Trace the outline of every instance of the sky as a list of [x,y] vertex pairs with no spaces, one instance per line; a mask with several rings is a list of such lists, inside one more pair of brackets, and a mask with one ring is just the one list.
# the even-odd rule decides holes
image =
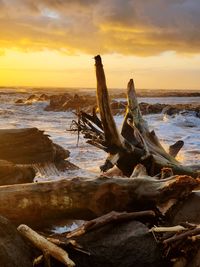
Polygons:
[[200,0],[194,0],[0,0],[0,86],[67,87],[91,88],[96,86],[93,57],[98,54],[102,56],[108,87],[113,88],[125,88],[129,79],[134,78],[137,88],[162,89],[200,89]]

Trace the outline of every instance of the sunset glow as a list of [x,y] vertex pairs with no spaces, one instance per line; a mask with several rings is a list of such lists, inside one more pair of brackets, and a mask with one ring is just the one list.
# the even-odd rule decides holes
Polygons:
[[39,0],[34,1],[28,0],[0,0],[0,86],[34,86],[71,87],[90,88],[95,87],[93,55],[101,54],[103,58],[107,76],[108,87],[119,88],[125,87],[129,78],[134,77],[138,88],[200,89],[200,34],[199,30],[200,16],[200,3],[196,0],[184,0],[166,1],[162,0],[140,1],[119,1],[112,0],[108,2],[104,1],[80,0],[69,1]]

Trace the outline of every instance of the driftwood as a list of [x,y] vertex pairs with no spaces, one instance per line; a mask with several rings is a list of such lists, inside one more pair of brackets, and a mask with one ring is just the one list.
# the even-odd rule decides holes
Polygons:
[[121,134],[119,133],[112,115],[110,105],[110,101],[108,93],[104,71],[100,56],[96,56],[95,59],[97,86],[97,99],[101,121],[93,111],[93,115],[86,114],[85,112],[80,112],[78,122],[75,123],[75,128],[82,132],[88,143],[106,151],[108,155],[104,165],[100,167],[102,171],[106,171],[116,165],[127,176],[131,175],[135,166],[139,163],[143,164],[146,167],[148,175],[153,176],[161,174],[161,170],[163,167],[167,167],[171,168],[174,174],[185,174],[197,177],[198,173],[191,168],[182,165],[175,158],[177,154],[183,145],[182,141],[177,142],[169,148],[169,153],[167,153],[160,143],[159,140],[154,131],[150,131],[147,123],[142,116],[137,99],[133,79],[130,80],[127,87],[127,110],[122,127]]
[[21,235],[29,240],[33,245],[39,249],[45,254],[53,257],[64,264],[66,266],[72,267],[76,265],[75,264],[68,256],[68,253],[59,247],[52,243],[42,236],[30,228],[26,225],[21,225],[17,228]]
[[187,239],[187,238],[195,236],[200,234],[200,229],[198,226],[197,228],[190,230],[186,231],[183,233],[176,235],[173,236],[163,241],[163,244],[167,245],[168,244],[178,241],[182,240],[183,239]]
[[137,211],[141,209],[148,209],[167,202],[171,199],[181,199],[189,195],[192,190],[199,187],[200,181],[189,176],[175,176],[161,180],[147,176],[137,177],[132,179],[128,178],[112,178],[100,177],[95,179],[77,178],[69,180],[65,180],[18,185],[6,186],[0,187],[0,214],[1,214],[17,224],[24,223],[31,225],[38,225],[47,222],[51,223],[51,220],[58,220],[62,218],[92,219],[112,211]]
[[99,217],[93,220],[91,220],[85,223],[73,231],[67,234],[67,238],[70,238],[79,236],[84,234],[89,231],[99,228],[107,224],[115,222],[120,222],[137,219],[145,217],[155,217],[155,212],[150,210],[146,211],[134,212],[129,213],[125,212],[121,212],[121,213],[113,211],[109,213]]
[[[39,130],[36,128],[26,128],[22,129],[12,129],[0,130],[0,160],[5,161],[9,161],[17,166],[12,168],[13,172],[13,179],[17,181],[12,183],[12,178],[10,178],[10,182],[0,182],[0,184],[5,184],[20,183],[26,182],[26,179],[22,180],[21,176],[26,176],[26,173],[33,169],[32,173],[39,171],[40,172],[46,175],[50,171],[53,173],[58,173],[58,171],[64,171],[67,169],[77,169],[79,168],[64,159],[68,158],[70,153],[59,145],[52,142],[48,135],[44,134],[44,131]],[[3,176],[1,180],[9,180],[9,175],[11,170],[11,166],[7,175]],[[3,170],[3,164],[0,164],[0,177]],[[31,182],[32,180],[28,181]]]
[[17,166],[14,164],[10,162],[4,160],[0,160],[0,185],[18,184],[27,183],[33,182],[33,180],[35,176],[35,172],[33,168],[32,167],[24,166]]
[[168,227],[154,227],[149,231],[152,232],[156,242],[162,244],[163,256],[167,258],[172,262],[174,262],[173,266],[190,266],[194,267],[199,265],[194,263],[198,260],[200,242],[199,244],[200,229],[199,225],[192,224],[185,222],[181,224],[183,225],[179,225]]
[[39,130],[36,128],[26,128],[22,129],[12,129],[0,130],[0,159],[5,160],[12,162],[16,164],[30,164],[52,162],[58,161],[58,160],[67,158],[69,156],[69,152],[65,150],[61,147],[59,145],[55,144],[49,139],[48,135],[44,135],[44,131]]
[[54,149],[51,141],[44,133],[36,128],[29,128],[25,129],[16,129],[0,130],[0,159],[7,160],[16,164],[25,164],[40,163],[49,161],[53,161],[54,157]]

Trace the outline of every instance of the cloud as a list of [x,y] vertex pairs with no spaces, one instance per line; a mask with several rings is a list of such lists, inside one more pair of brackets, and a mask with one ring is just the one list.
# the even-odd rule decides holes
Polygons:
[[175,51],[179,53],[200,53],[200,0],[194,0],[112,0],[108,1],[104,0],[32,0],[0,0],[0,25],[1,29],[0,40],[0,49],[14,47],[25,50],[32,50],[53,49],[71,53],[79,51],[92,54],[101,53],[119,53],[124,54],[148,56],[158,54],[167,51]]

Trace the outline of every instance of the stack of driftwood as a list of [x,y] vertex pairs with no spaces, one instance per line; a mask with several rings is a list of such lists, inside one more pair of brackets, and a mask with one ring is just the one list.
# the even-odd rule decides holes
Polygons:
[[[178,141],[169,148],[169,152],[165,151],[154,131],[150,131],[149,127],[142,115],[138,104],[133,79],[129,81],[127,91],[127,110],[120,134],[117,128],[111,112],[110,103],[103,67],[100,56],[95,56],[97,84],[97,99],[100,118],[97,116],[95,108],[92,115],[79,111],[77,122],[73,122],[73,129],[81,132],[90,144],[107,152],[108,156],[101,168],[103,174],[97,179],[78,177],[66,180],[32,183],[4,186],[0,187],[0,214],[9,219],[16,225],[23,224],[18,227],[19,232],[29,240],[36,247],[43,252],[43,257],[38,257],[33,264],[40,266],[42,259],[47,266],[124,266],[199,266],[200,262],[200,195],[198,191],[200,183],[198,166],[184,166],[179,162],[175,158],[183,145],[183,141]],[[38,146],[33,145],[28,148],[25,141],[21,146],[25,160],[33,162],[32,156],[40,154],[41,160],[51,154],[49,161],[64,159],[66,156],[62,149],[52,144],[42,132],[32,128],[31,136],[36,134],[38,138]],[[63,218],[88,220],[81,227],[69,233],[47,237],[40,235],[29,227],[38,227],[47,222],[58,220]],[[14,163],[25,163],[20,158],[15,148],[10,154],[13,160],[6,156],[7,150],[13,148],[18,139],[16,137],[12,144],[7,147],[1,155],[2,159],[12,161],[12,168],[17,168]],[[19,131],[19,135],[26,135],[27,130]],[[51,262],[50,256],[57,260]],[[26,156],[27,149],[30,153]],[[31,172],[34,170],[25,170]]]

